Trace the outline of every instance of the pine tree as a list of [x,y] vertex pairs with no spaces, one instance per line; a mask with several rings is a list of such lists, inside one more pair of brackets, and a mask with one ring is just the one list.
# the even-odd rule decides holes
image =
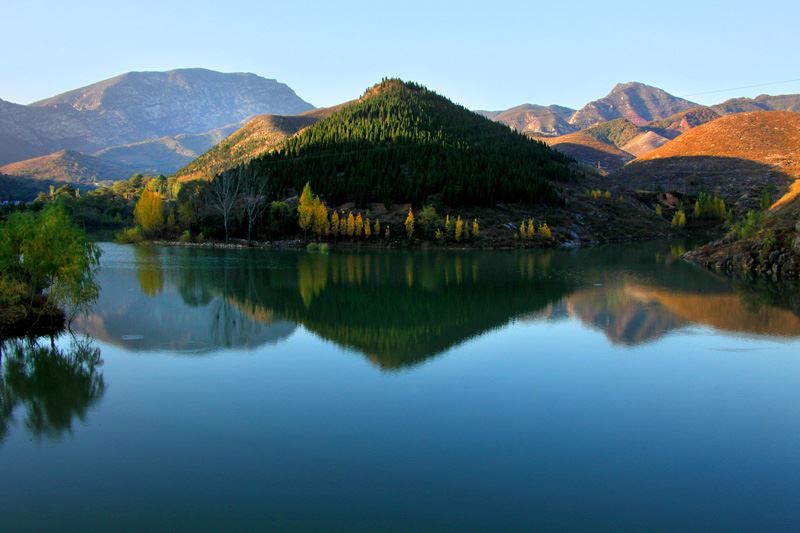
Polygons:
[[414,216],[410,207],[408,213],[405,223],[405,227],[408,239],[410,239],[413,237],[414,229]]
[[347,236],[351,238],[354,236],[355,230],[355,219],[352,213],[353,212],[348,212],[347,220],[347,224],[346,228],[347,232]]
[[455,222],[454,237],[457,242],[461,240],[463,232],[464,227],[464,223],[459,214]]
[[519,232],[519,238],[523,240],[526,239],[528,234],[527,229],[526,221],[523,219],[520,225]]
[[445,217],[444,230],[445,235],[450,235],[451,223],[450,219],[449,214]]

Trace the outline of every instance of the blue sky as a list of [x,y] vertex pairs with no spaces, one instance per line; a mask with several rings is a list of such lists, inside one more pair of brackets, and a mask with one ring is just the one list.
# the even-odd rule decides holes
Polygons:
[[[606,94],[616,82],[636,80],[651,84],[702,103],[714,103],[735,96],[800,92],[800,46],[797,24],[800,19],[800,3],[787,1],[713,2],[675,0],[658,2],[494,1],[441,3],[411,0],[399,2],[361,1],[166,1],[109,2],[19,1],[10,0],[2,9],[4,21],[0,62],[0,99],[27,103],[132,70],[164,70],[183,67],[202,67],[229,72],[248,71],[287,83],[302,97],[316,106],[332,105],[354,97],[384,76],[396,76],[419,82],[473,109],[502,109],[525,102],[578,106]],[[799,81],[748,89],[720,90],[785,80]]]

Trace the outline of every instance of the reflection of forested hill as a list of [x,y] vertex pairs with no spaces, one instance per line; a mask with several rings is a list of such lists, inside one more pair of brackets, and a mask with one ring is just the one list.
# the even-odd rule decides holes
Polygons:
[[415,364],[514,319],[534,320],[571,316],[603,331],[613,342],[633,345],[655,339],[693,322],[721,329],[762,334],[800,335],[800,316],[767,303],[747,304],[757,300],[748,289],[733,289],[728,283],[677,259],[683,250],[638,245],[567,252],[542,251],[405,253],[401,252],[340,252],[328,254],[281,251],[108,247],[101,276],[103,292],[94,314],[84,321],[85,329],[101,338],[143,349],[199,350],[221,346],[257,346],[287,337],[298,324],[332,342],[362,352],[381,368],[392,369]]

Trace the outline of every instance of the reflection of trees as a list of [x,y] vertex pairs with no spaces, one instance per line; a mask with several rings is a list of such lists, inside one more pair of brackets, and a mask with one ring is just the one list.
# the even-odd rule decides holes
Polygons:
[[13,422],[15,409],[22,408],[25,412],[25,426],[36,437],[56,438],[66,432],[70,432],[75,419],[83,420],[89,408],[101,398],[105,390],[103,378],[99,371],[102,362],[99,349],[92,345],[90,337],[74,338],[68,350],[62,350],[51,343],[28,339],[13,339],[0,344],[0,354],[2,358],[2,378],[0,382],[0,439],[7,434],[9,424]]
[[139,283],[143,293],[150,297],[154,297],[164,289],[164,272],[159,255],[159,248],[151,246],[134,246],[134,254],[136,258]]

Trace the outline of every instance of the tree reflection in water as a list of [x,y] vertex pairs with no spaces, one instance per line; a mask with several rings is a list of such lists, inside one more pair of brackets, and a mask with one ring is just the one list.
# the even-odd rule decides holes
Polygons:
[[83,421],[90,408],[98,402],[105,392],[105,384],[100,369],[102,362],[99,348],[95,347],[91,336],[72,337],[69,348],[65,350],[56,345],[53,338],[23,339],[10,339],[0,343],[0,356],[2,360],[2,375],[0,381],[0,440],[4,439],[18,411],[24,412],[24,425],[31,434],[37,438],[57,439],[66,433],[70,433],[76,420]]

